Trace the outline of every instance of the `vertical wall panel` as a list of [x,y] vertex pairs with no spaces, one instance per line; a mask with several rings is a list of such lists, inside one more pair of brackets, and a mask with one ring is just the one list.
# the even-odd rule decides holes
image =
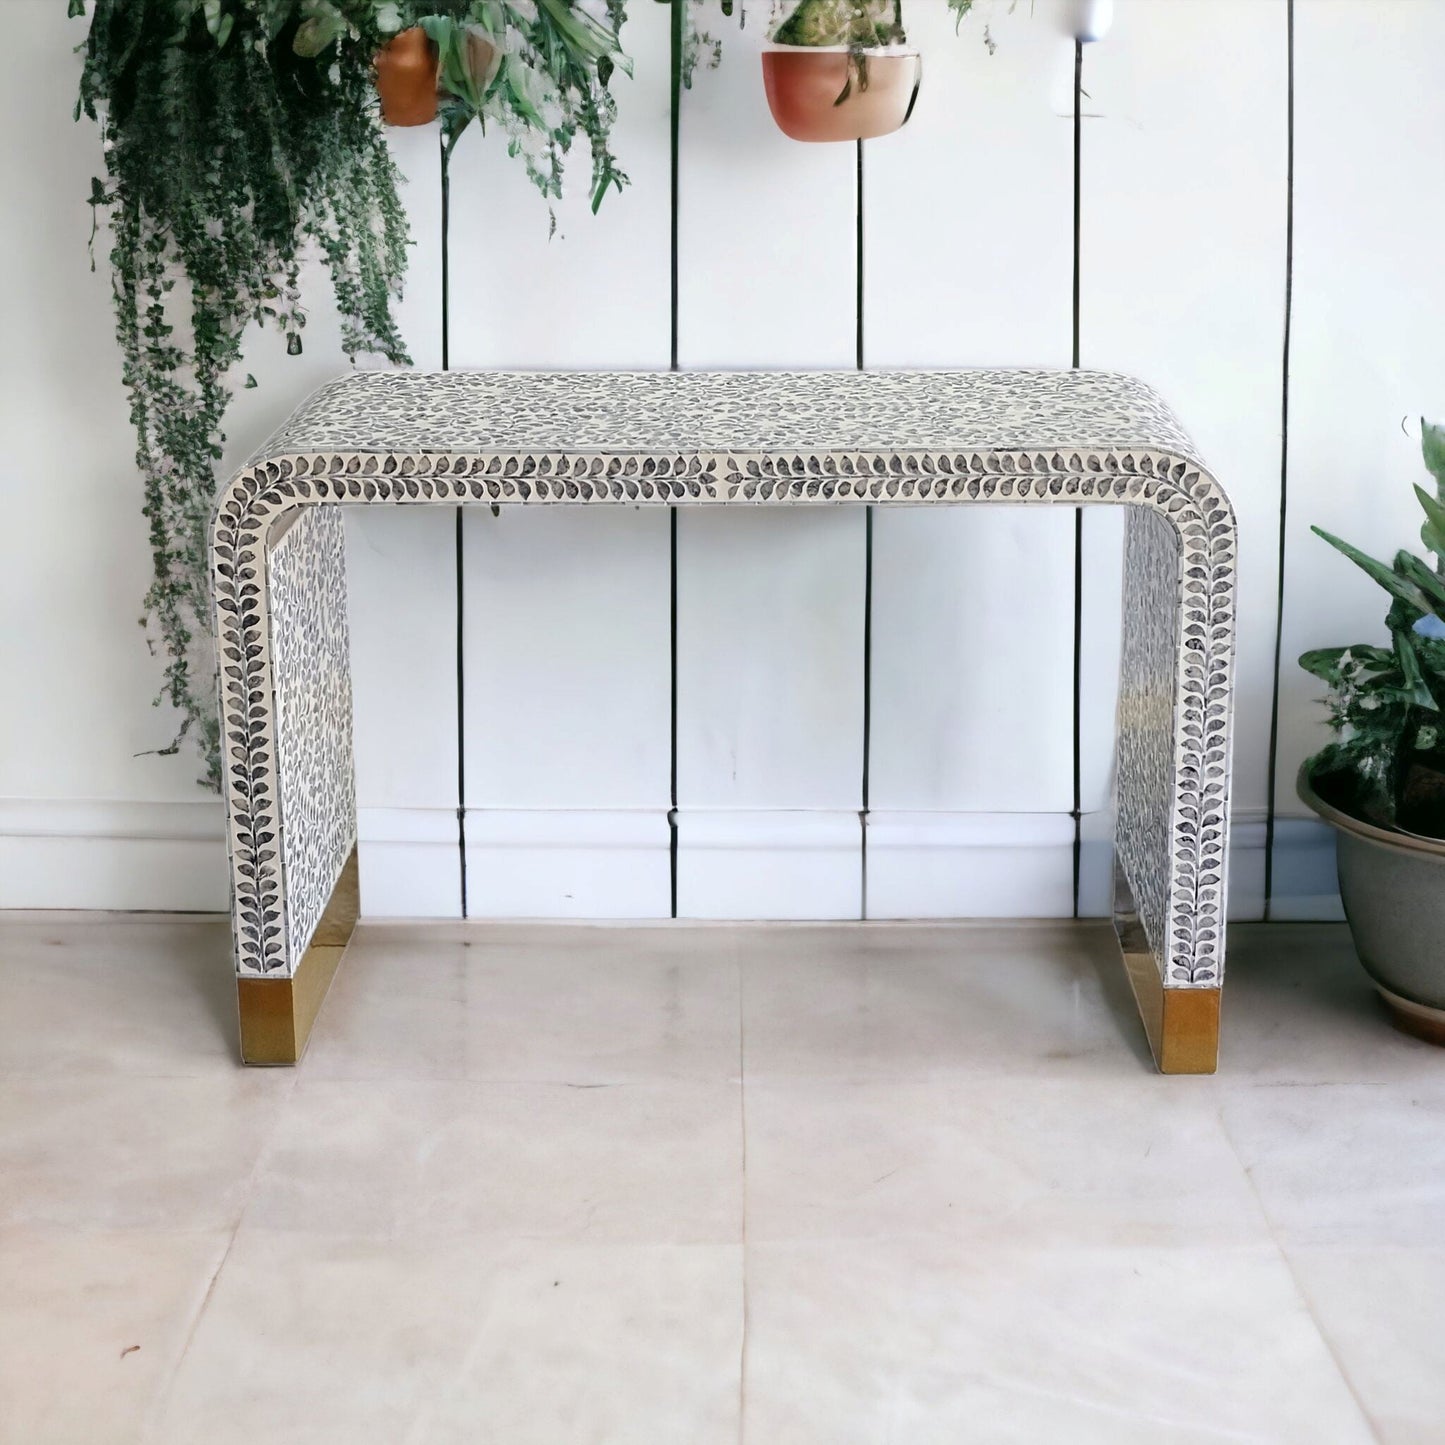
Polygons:
[[[1419,459],[1418,417],[1445,414],[1445,357],[1440,320],[1445,313],[1445,274],[1439,260],[1445,230],[1445,190],[1439,182],[1439,155],[1445,128],[1445,89],[1440,85],[1439,58],[1445,51],[1445,6],[1336,0],[1296,4],[1295,235],[1288,486],[1289,515],[1276,803],[1285,824],[1305,811],[1293,792],[1299,763],[1325,741],[1320,685],[1295,665],[1306,648],[1386,639],[1384,592],[1307,529],[1314,522],[1387,561],[1400,546],[1417,550],[1420,515],[1410,484],[1429,480]],[[1332,880],[1315,873],[1300,877],[1287,847],[1276,853],[1273,917],[1310,914],[1332,906]]]
[[[973,508],[951,511],[881,511],[875,516],[868,916],[1070,912],[1072,826],[1065,817],[1072,803],[1073,513]],[[943,4],[906,6],[909,36],[924,52],[924,82],[914,115],[903,132],[867,145],[866,356],[870,366],[1068,365],[1071,355],[1072,41],[1063,34],[1058,6],[1042,3],[970,16],[959,29]],[[999,870],[980,865],[980,850],[1002,852]],[[981,38],[986,17],[998,50],[990,56]],[[1008,813],[1052,815],[1025,822]]]
[[[682,511],[678,519],[678,911],[683,916],[857,917],[860,910],[864,520],[861,512],[824,509],[786,513]],[[855,363],[855,147],[793,143],[777,130],[766,107],[760,57],[768,6],[751,4],[743,31],[712,2],[701,9],[701,24],[724,41],[721,67],[698,71],[692,91],[684,92],[681,125],[679,362],[683,368],[848,368]]]
[[[474,916],[666,916],[670,907],[669,850],[670,709],[668,516],[662,509],[599,511],[474,509],[465,515],[465,747],[467,784],[468,912]],[[623,33],[635,74],[612,81],[619,107],[614,147],[633,184],[589,213],[589,150],[580,136],[567,163],[568,196],[556,206],[557,232],[549,241],[547,208],[498,134],[463,136],[452,161],[450,249],[450,360],[453,367],[659,369],[668,365],[670,340],[669,25],[665,7],[638,2]]]
[[[1085,49],[1084,88],[1081,336],[1083,365],[1134,373],[1158,388],[1183,421],[1235,503],[1241,537],[1234,799],[1236,833],[1230,899],[1235,916],[1260,916],[1263,900],[1263,835],[1272,686],[1284,318],[1287,169],[1287,20],[1285,0],[1119,0],[1110,37]],[[1092,593],[1084,611],[1086,667],[1083,702],[1086,809],[1106,808],[1117,689],[1107,660],[1117,651],[1117,598]],[[1092,578],[1116,580],[1121,568],[1117,539],[1086,516],[1086,570]],[[1095,913],[1107,910],[1107,891],[1089,900]]]

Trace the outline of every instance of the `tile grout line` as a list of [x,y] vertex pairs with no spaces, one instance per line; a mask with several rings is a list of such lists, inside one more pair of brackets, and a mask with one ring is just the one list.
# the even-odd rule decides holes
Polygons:
[[1225,1120],[1222,1104],[1216,1100],[1215,1113],[1220,1130],[1248,1185],[1264,1223],[1271,1243],[1288,1276],[1309,1321],[1355,1405],[1372,1439],[1383,1445],[1383,1440],[1340,1355],[1316,1313],[1288,1252],[1279,1239],[1274,1223],[1255,1181],[1253,1172],[1242,1157]]
[[230,1258],[250,1204],[257,1176],[282,1125],[298,1084],[297,1070],[293,1070],[275,1121],[257,1152],[246,1180],[241,1203],[221,1257],[208,1281],[200,1302],[194,1312],[184,1343],[162,1385],[157,1388],[151,1399],[142,1428],[142,1441],[155,1440],[160,1418],[170,1400],[176,1383],[218,1286],[221,1275]]

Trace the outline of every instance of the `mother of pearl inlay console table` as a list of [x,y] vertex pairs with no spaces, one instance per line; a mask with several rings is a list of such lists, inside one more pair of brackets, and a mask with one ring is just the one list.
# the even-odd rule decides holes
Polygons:
[[344,538],[340,505],[901,506],[1113,504],[1128,506],[1117,770],[1116,923],[1129,976],[1160,1070],[1209,1073],[1215,1067],[1223,966],[1236,535],[1231,507],[1179,424],[1152,389],[1122,376],[1086,372],[981,370],[944,373],[353,373],[316,392],[220,493],[213,517],[212,544],[233,923],[243,1056],[250,1063],[296,1062],[358,913]]

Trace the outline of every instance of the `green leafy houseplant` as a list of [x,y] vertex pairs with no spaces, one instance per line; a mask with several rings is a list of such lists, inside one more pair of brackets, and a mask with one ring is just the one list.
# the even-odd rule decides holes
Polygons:
[[[578,133],[587,137],[592,159],[591,203],[595,212],[610,189],[620,189],[628,182],[611,151],[610,136],[617,109],[608,84],[616,69],[631,74],[631,64],[621,49],[619,30],[626,17],[624,0],[412,0],[404,8],[409,21],[420,24],[438,47],[442,126],[448,155],[473,120],[483,129],[491,121],[505,133],[510,153],[521,159],[536,187],[550,200],[562,196],[563,161]],[[489,57],[485,69],[479,69],[478,54]]]
[[796,6],[774,27],[773,38],[779,44],[809,47],[845,45],[856,51],[906,44],[902,21],[901,0],[798,0]]
[[[377,107],[372,64],[378,49],[407,24],[424,23],[440,47],[447,152],[472,120],[495,120],[545,196],[561,195],[563,156],[580,131],[592,145],[594,207],[625,180],[609,149],[615,108],[606,85],[614,69],[628,66],[617,41],[625,0],[96,0],[85,45],[78,112],[100,122],[107,177],[92,182],[91,205],[109,224],[115,315],[155,565],[141,620],[152,624],[166,660],[163,694],[181,715],[178,732],[161,752],[174,753],[189,734],[205,760],[207,785],[220,784],[207,554],[208,524],[243,335],[252,323],[275,325],[299,353],[306,319],[301,292],[304,256],[317,249],[329,268],[348,358],[375,352],[400,365],[409,360],[392,313],[405,270],[409,230]],[[483,77],[467,62],[474,35],[494,48],[498,63]],[[86,14],[85,0],[68,0],[72,17]]]
[[199,742],[209,786],[219,787],[220,765],[211,650],[207,534],[228,405],[245,330],[254,322],[277,326],[294,354],[303,345],[302,258],[308,245],[318,248],[331,274],[347,356],[374,351],[399,364],[408,359],[391,311],[404,271],[409,230],[372,92],[371,63],[376,47],[399,20],[394,4],[361,0],[97,0],[86,39],[78,111],[100,121],[107,175],[92,182],[91,206],[109,221],[116,323],[155,567],[144,605],[167,659],[163,695],[181,714],[180,730],[163,752],[175,752],[188,732]]
[[1335,740],[1309,761],[1308,771],[1321,795],[1344,812],[1375,825],[1445,838],[1445,427],[1422,423],[1422,455],[1435,483],[1434,492],[1417,485],[1414,490],[1425,515],[1420,539],[1436,560],[1435,568],[1403,549],[1389,566],[1317,527],[1313,530],[1364,570],[1389,593],[1390,647],[1364,644],[1305,652],[1299,664],[1331,687],[1328,704]]

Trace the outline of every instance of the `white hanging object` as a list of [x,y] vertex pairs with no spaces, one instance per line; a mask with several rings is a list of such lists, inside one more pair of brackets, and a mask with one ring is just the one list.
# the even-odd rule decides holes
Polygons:
[[1102,40],[1109,33],[1114,17],[1114,0],[1067,0],[1063,17],[1064,31],[1083,43]]

